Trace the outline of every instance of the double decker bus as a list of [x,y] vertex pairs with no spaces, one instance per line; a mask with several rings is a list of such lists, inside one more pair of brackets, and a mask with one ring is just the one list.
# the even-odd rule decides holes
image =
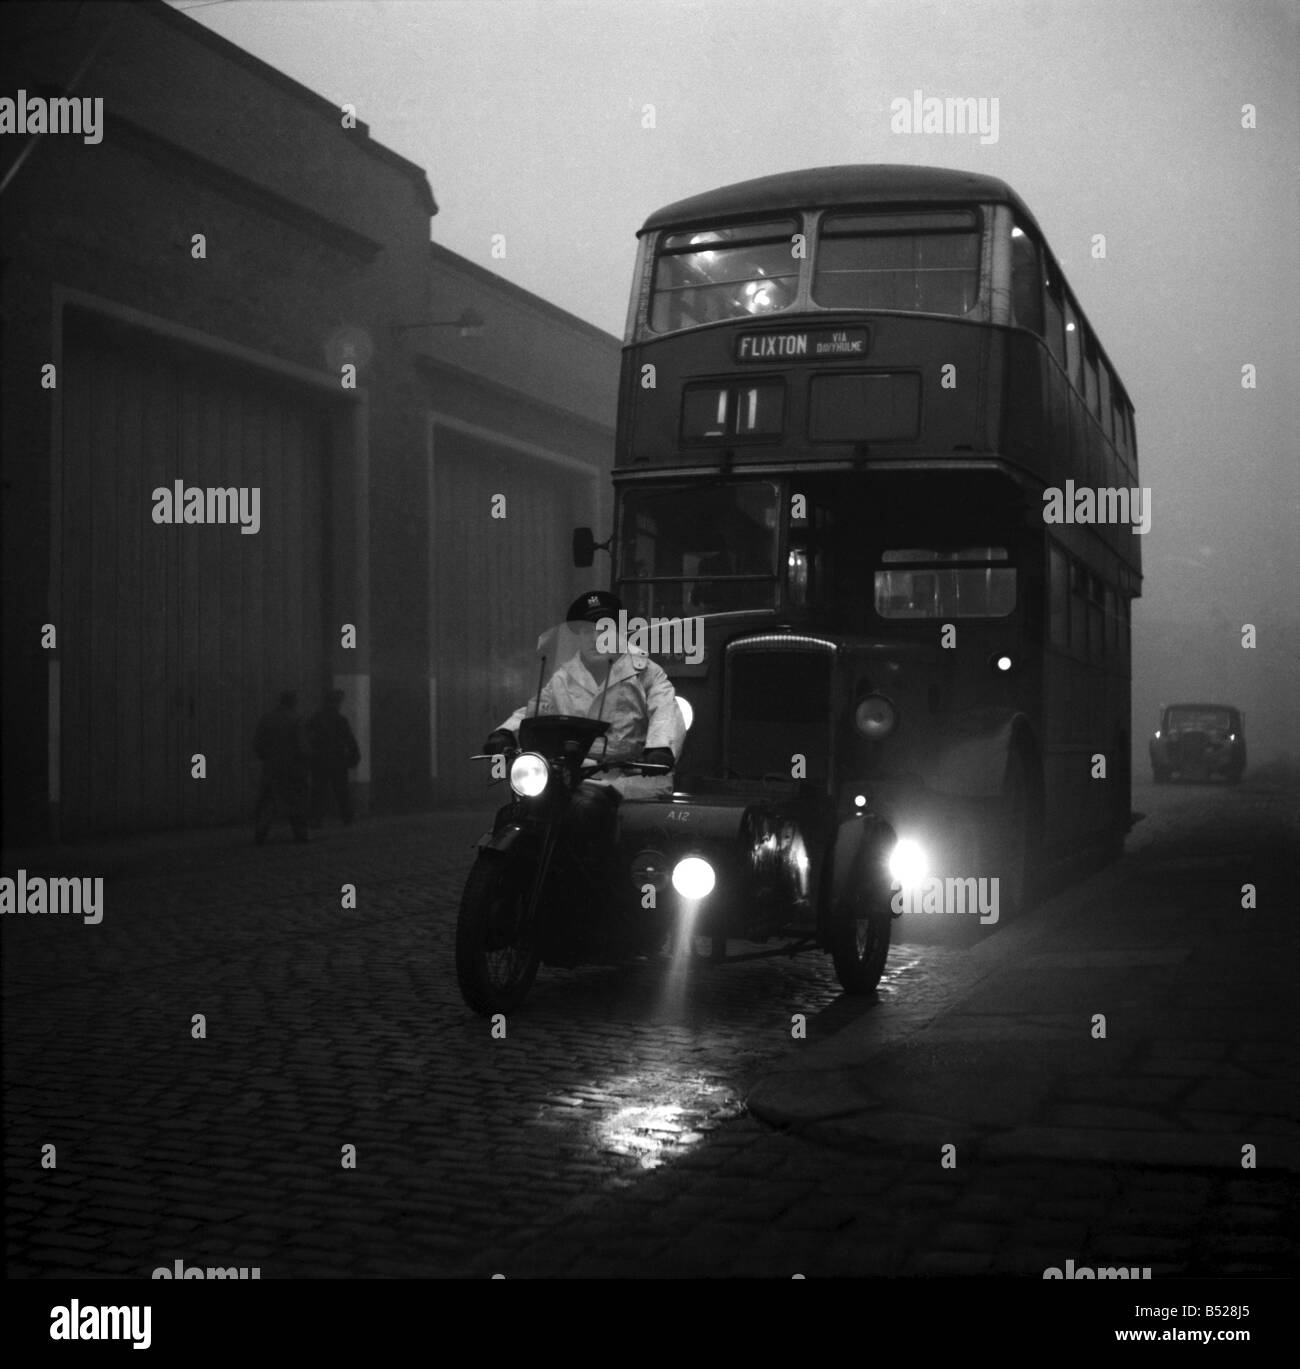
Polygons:
[[[889,820],[907,850],[907,876],[997,877],[1003,914],[1031,901],[1035,872],[1063,853],[1120,847],[1130,824],[1130,601],[1140,593],[1140,542],[1132,523],[1046,522],[1045,490],[1138,488],[1133,406],[1026,205],[1002,180],[963,172],[902,165],[855,165],[771,175],[698,195],[654,212],[641,229],[622,365],[616,453],[613,586],[629,613],[648,622],[699,619],[704,651],[657,654],[694,716],[675,775],[679,794],[721,808],[766,802],[790,815],[814,902],[865,803]],[[576,561],[591,564],[589,536]]]

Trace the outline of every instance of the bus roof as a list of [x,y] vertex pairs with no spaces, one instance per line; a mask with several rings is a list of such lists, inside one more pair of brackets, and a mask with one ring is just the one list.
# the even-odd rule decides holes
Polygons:
[[[719,188],[667,205],[650,215],[636,236],[664,228],[701,226],[744,217],[762,216],[779,211],[870,205],[960,202],[1006,203],[1036,232],[1056,261],[1043,231],[1022,199],[1007,183],[996,177],[951,169],[905,164],[851,164],[778,173]],[[1113,364],[1109,368],[1131,409],[1133,405]],[[1088,328],[1094,346],[1109,363],[1109,358],[1089,323]]]
[[751,179],[675,202],[651,214],[637,235],[672,226],[687,226],[784,210],[811,209],[894,203],[997,202],[1010,204],[1041,235],[1040,229],[1022,200],[1004,181],[994,177],[949,169],[899,164],[864,164],[805,169]]

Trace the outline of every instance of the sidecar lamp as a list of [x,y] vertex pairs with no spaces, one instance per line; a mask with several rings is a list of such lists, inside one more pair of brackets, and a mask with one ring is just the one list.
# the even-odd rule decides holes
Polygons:
[[672,884],[677,893],[684,898],[695,901],[701,900],[710,894],[715,886],[716,879],[714,870],[709,862],[699,857],[688,857],[677,863],[672,872]]
[[535,753],[521,753],[511,764],[509,782],[514,792],[522,797],[536,797],[543,792],[549,781],[549,767],[546,759]]

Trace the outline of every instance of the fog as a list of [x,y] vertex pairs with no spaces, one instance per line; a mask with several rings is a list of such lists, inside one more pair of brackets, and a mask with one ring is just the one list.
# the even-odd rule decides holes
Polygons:
[[[1152,529],[1144,538],[1144,596],[1134,608],[1134,742],[1141,756],[1160,703],[1192,698],[1243,707],[1252,764],[1300,746],[1294,699],[1300,654],[1297,462],[1300,274],[1298,185],[1300,8],[1281,2],[871,3],[860,0],[550,3],[516,0],[422,3],[206,2],[176,7],[338,104],[352,102],[376,139],[425,168],[439,204],[434,240],[609,331],[622,334],[637,227],[657,206],[721,184],[797,167],[857,162],[916,162],[1001,176],[1028,202],[1136,406],[1141,483],[1152,488]],[[891,102],[922,95],[997,100],[997,136],[892,132]],[[1254,625],[1257,646],[1243,649],[1243,625]],[[505,256],[493,256],[493,235],[504,235]]]

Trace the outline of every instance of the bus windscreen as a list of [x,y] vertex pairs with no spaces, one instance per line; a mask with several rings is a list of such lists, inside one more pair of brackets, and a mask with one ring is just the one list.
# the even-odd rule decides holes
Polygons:
[[628,611],[646,616],[689,616],[775,607],[777,586],[778,504],[776,487],[771,483],[749,482],[714,487],[674,486],[624,492],[617,576]]

